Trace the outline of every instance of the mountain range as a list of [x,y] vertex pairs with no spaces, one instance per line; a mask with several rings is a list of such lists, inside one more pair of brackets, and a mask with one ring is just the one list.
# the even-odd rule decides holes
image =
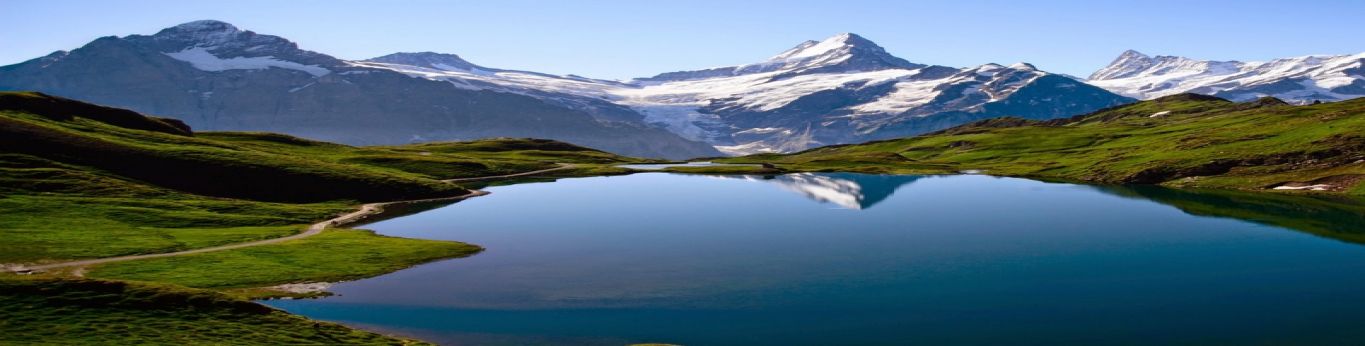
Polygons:
[[1129,52],[1086,80],[1042,71],[1027,63],[989,64],[962,68],[915,63],[892,55],[870,40],[850,32],[803,43],[757,63],[677,72],[619,81],[487,67],[464,60],[457,55],[428,52],[396,53],[366,60],[345,60],[300,48],[288,39],[246,31],[220,21],[197,21],[168,28],[149,36],[103,37],[79,48],[0,68],[0,90],[31,90],[102,103],[182,120],[197,129],[271,131],[351,144],[386,144],[493,137],[533,137],[555,139],[627,155],[676,159],[731,154],[798,151],[820,146],[912,136],[983,119],[1007,116],[1041,120],[1062,118],[1171,93],[1206,92],[1237,100],[1272,95],[1296,102],[1340,100],[1362,94],[1360,56],[1283,59],[1267,63],[1207,62]]
[[1318,55],[1276,59],[1265,62],[1215,61],[1199,60],[1175,56],[1149,56],[1133,50],[1124,52],[1109,65],[1097,71],[1087,79],[1089,83],[1129,97],[1147,99],[1183,93],[1195,93],[1215,96],[1235,101],[1249,101],[1268,96],[1294,103],[1310,103],[1316,101],[1336,101],[1365,96],[1365,53],[1350,55]]
[[645,123],[658,124],[689,139],[708,142],[727,154],[797,151],[819,146],[901,137],[938,130],[976,120],[1008,115],[1034,119],[1048,119],[1073,115],[1134,101],[1064,76],[1041,71],[1026,62],[1006,66],[991,64],[965,68],[918,64],[893,56],[870,40],[849,32],[817,41],[808,41],[755,64],[666,73],[627,81],[615,81],[488,68],[470,63],[454,55],[431,53],[399,53],[356,63],[361,66],[386,69],[422,78],[444,81],[473,90],[493,90],[526,95],[596,113],[615,110],[590,101],[602,101],[626,107],[644,116]]

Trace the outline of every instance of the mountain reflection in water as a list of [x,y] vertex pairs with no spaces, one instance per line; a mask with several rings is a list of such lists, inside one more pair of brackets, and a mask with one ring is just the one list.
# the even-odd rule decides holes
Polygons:
[[900,188],[927,176],[907,175],[882,175],[847,173],[795,173],[773,176],[716,176],[720,178],[735,179],[773,183],[784,189],[802,194],[809,199],[849,209],[867,209],[885,200]]
[[[1208,190],[1191,191],[1152,186],[1104,186],[1095,185],[1086,187],[1111,195],[1151,201],[1175,207],[1191,215],[1223,217],[1288,228],[1342,241],[1365,244],[1365,230],[1359,227],[1365,223],[1365,201],[1344,196],[1299,196],[1259,192]],[[864,210],[886,200],[896,191],[919,180],[936,176],[910,175],[885,175],[850,173],[795,173],[773,176],[715,176],[721,178],[772,183],[783,189],[799,193],[809,199],[849,209]]]

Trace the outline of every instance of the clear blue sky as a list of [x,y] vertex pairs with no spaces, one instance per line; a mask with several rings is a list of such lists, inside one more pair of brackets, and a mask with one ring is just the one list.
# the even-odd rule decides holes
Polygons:
[[0,0],[0,66],[15,63],[56,51],[74,49],[99,36],[155,33],[162,28],[197,19],[221,19],[247,30],[287,37],[302,47],[347,59],[362,59],[399,51],[433,51],[455,53],[484,66],[617,79],[652,75],[661,72],[756,62],[808,39],[818,39],[842,32],[856,32],[886,47],[891,53],[913,62],[957,66],[1027,61],[1045,70],[1083,76],[1104,65],[1127,48],[1151,54],[1179,55],[1205,59],[1257,60],[1313,54],[1341,54],[1365,52],[1365,1],[934,1],[593,1],[587,0],[541,1],[507,0],[485,1],[318,1],[289,0],[251,1],[132,1]]

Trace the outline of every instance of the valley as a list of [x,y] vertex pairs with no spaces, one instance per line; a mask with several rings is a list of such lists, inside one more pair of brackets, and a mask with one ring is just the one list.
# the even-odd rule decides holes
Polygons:
[[[0,121],[4,121],[4,203],[11,212],[0,218],[5,268],[28,275],[2,274],[1,311],[11,323],[0,324],[9,340],[106,338],[112,320],[170,326],[187,320],[215,321],[201,326],[288,343],[317,339],[409,343],[411,336],[441,341],[480,340],[443,332],[399,332],[397,337],[302,320],[275,310],[255,308],[243,299],[328,296],[332,290],[350,292],[370,278],[417,266],[421,272],[478,259],[499,258],[520,245],[493,240],[464,243],[464,236],[409,232],[447,228],[444,223],[469,217],[439,218],[427,225],[383,226],[474,207],[507,191],[545,189],[502,184],[595,176],[616,187],[597,186],[594,199],[625,201],[635,185],[658,191],[706,184],[652,182],[680,176],[636,170],[630,165],[692,175],[720,174],[741,185],[767,181],[821,203],[862,211],[896,199],[895,191],[924,181],[980,181],[980,176],[919,176],[902,174],[952,174],[967,170],[995,175],[1102,183],[1159,184],[1191,191],[1127,185],[1097,187],[1103,194],[1136,198],[1178,208],[1187,217],[1241,220],[1357,244],[1365,207],[1358,178],[1363,165],[1349,135],[1361,131],[1359,101],[1297,106],[1269,100],[1240,104],[1211,97],[1179,95],[1117,107],[1064,120],[1039,121],[1007,119],[978,122],[915,138],[815,149],[788,155],[763,154],[716,160],[734,165],[657,165],[665,161],[630,158],[550,140],[509,139],[388,146],[354,147],[268,133],[198,132],[172,121],[38,93],[0,93]],[[597,220],[589,213],[628,208],[620,205],[556,211],[574,204],[556,200],[586,193],[570,187],[566,192],[530,192],[537,203],[512,194],[494,210],[536,210],[546,220]],[[104,302],[94,291],[113,292],[130,305],[148,295],[156,296],[160,314]],[[330,320],[353,321],[358,317],[311,310],[309,302],[268,304]],[[122,329],[114,333],[127,341],[162,342],[178,334]],[[642,210],[613,227],[590,223],[576,225],[626,232],[622,225],[648,225],[649,213]],[[1239,161],[1215,172],[1202,167],[1222,155],[1268,158]],[[728,183],[724,189],[685,190],[694,196],[744,196]],[[75,315],[51,315],[69,304],[99,304],[102,308]],[[644,341],[693,339],[682,334],[626,334]],[[1275,142],[1283,152],[1237,153],[1237,147],[1268,147],[1259,141]],[[458,220],[453,228],[521,229],[525,226],[483,226]],[[58,336],[30,331],[87,326]],[[144,168],[176,166],[186,174],[169,175]],[[459,198],[484,194],[475,188],[493,190],[493,196],[455,203]],[[373,222],[382,232],[346,229]],[[1166,152],[1151,143],[1170,143],[1185,149]],[[260,328],[283,328],[287,334],[266,336]],[[575,186],[574,180],[525,186]],[[745,338],[695,340],[722,344]],[[638,179],[600,177],[635,173]],[[493,243],[500,255],[483,255]],[[1151,152],[1126,149],[1135,142]],[[718,215],[727,213],[712,210],[688,213]],[[429,294],[406,294],[381,297],[423,297]],[[1273,189],[1280,186],[1311,186],[1303,189]],[[619,248],[604,253],[629,253],[634,250]],[[411,205],[381,202],[419,200]],[[959,190],[976,184],[950,183]],[[317,301],[327,307],[334,297]]]
[[0,62],[0,345],[1055,345],[1356,344],[1365,339],[1365,303],[1348,298],[1365,289],[1365,54],[1355,40],[1365,3],[1327,0],[1309,5],[1284,2],[811,2],[465,1],[451,2],[62,2],[0,3],[5,46]]

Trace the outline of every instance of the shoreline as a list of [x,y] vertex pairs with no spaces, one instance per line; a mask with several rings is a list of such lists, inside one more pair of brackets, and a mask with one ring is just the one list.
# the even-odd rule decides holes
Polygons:
[[[795,173],[848,173],[894,175],[947,175],[970,174],[1029,179],[1033,180],[1090,185],[1125,186],[1151,186],[1190,191],[1209,190],[1262,193],[1269,195],[1290,196],[1313,196],[1359,198],[1365,198],[1365,196],[1348,192],[1365,182],[1365,177],[1354,185],[1335,185],[1327,184],[1305,185],[1299,182],[1286,182],[1268,187],[1252,188],[1193,186],[1178,184],[1149,184],[1080,179],[1072,177],[995,172],[982,169],[960,169],[920,170],[889,166],[874,166],[848,167],[841,169],[809,169],[785,167],[781,164],[774,164],[775,169],[768,169],[752,166],[703,166],[689,167],[685,170],[675,170],[668,168],[658,170],[640,171],[635,173],[658,172],[680,174],[719,175],[775,175]],[[760,164],[756,162],[743,161],[735,164]]]
[[[57,263],[27,268],[30,272],[69,267],[81,267],[89,265],[138,259],[165,257],[233,249],[269,244],[308,237],[322,233],[326,229],[365,222],[397,210],[384,207],[448,201],[457,201],[492,194],[483,190],[470,190],[465,194],[457,196],[361,204],[357,210],[310,225],[306,232],[285,237],[207,248],[168,253],[114,257],[110,258]],[[251,298],[240,299],[267,306],[260,301],[274,299],[303,299],[324,298],[332,294],[326,290],[338,282],[297,282],[243,289],[282,293],[273,297]],[[766,174],[816,173],[845,172],[850,173],[911,175],[922,174],[941,175],[973,174],[958,171],[934,173],[922,172],[869,172],[857,170],[782,170]],[[337,323],[348,327],[399,338],[414,339],[410,336],[397,335],[389,331],[357,325],[319,320],[304,315],[270,307],[288,314],[326,323]],[[640,170],[632,170],[627,174],[646,173],[740,175],[765,174],[752,172],[680,172]],[[1291,196],[1348,196],[1352,195],[1304,191],[1267,191],[1268,195]],[[1033,177],[1022,175],[995,175],[1001,177],[1010,177],[1057,182],[1069,182],[1090,185],[1098,184],[1071,179],[1048,177]],[[1144,186],[1163,187],[1181,190],[1202,190],[1200,188],[1172,187],[1156,184],[1129,184],[1133,186]],[[564,169],[572,167],[558,167],[552,169],[527,172],[523,176]],[[415,263],[409,266],[388,272],[396,272],[426,263]],[[1256,192],[1242,189],[1214,189],[1227,191]],[[434,260],[427,263],[460,258],[454,257]],[[978,172],[974,174],[992,175],[984,172]]]
[[490,194],[482,190],[470,190],[465,194],[457,196],[370,203],[363,204],[355,211],[312,224],[303,232],[283,237],[173,252],[122,256],[72,261],[36,265],[14,264],[0,264],[0,268],[19,274],[30,274],[57,269],[73,267],[79,268],[93,265],[134,260],[169,257],[236,249],[272,244],[311,237],[320,234],[327,229],[357,223],[378,215],[382,215],[385,211],[384,206],[448,201],[457,201]]

